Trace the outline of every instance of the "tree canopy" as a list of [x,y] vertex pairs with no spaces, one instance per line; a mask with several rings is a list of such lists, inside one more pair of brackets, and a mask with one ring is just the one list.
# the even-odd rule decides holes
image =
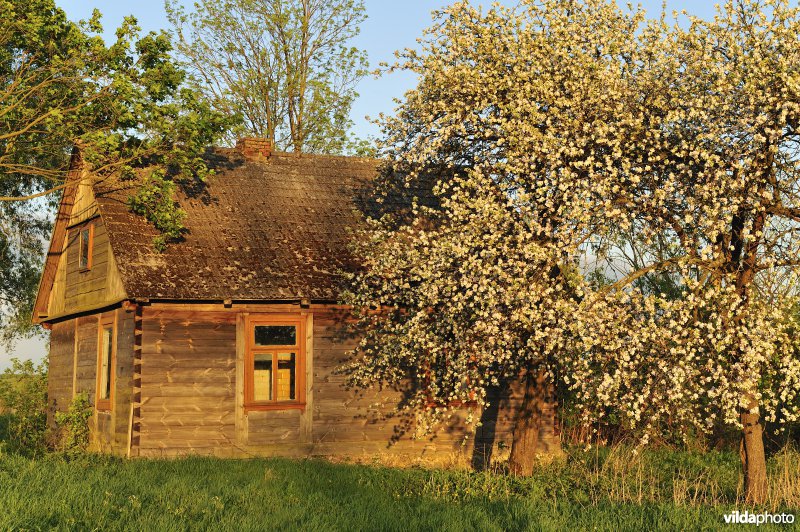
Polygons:
[[[570,389],[586,421],[597,425],[613,420],[647,438],[702,435],[723,424],[744,429],[748,496],[756,500],[765,494],[760,419],[786,423],[799,419],[800,360],[794,335],[800,205],[797,148],[800,138],[800,13],[785,0],[728,0],[711,22],[689,17],[671,24],[605,0],[522,1],[515,7],[494,6],[484,12],[462,1],[442,11],[417,50],[406,50],[395,67],[417,73],[419,86],[406,94],[396,116],[384,119],[382,153],[390,162],[379,191],[438,175],[436,207],[419,205],[409,218],[374,218],[357,249],[365,259],[364,270],[354,276],[346,301],[364,310],[361,324],[368,334],[357,351],[361,358],[349,368],[352,383],[366,387],[382,382],[412,386],[407,406],[435,419],[465,401],[487,402],[487,386],[544,371]],[[602,260],[623,233],[646,245],[660,240],[663,252],[642,254],[628,269],[604,270],[605,282],[597,283],[588,265]],[[675,290],[665,293],[636,281],[653,274],[666,276]],[[777,278],[781,290],[764,290]]]
[[0,135],[0,188],[2,196],[2,245],[0,291],[5,319],[9,334],[28,324],[28,318],[40,268],[43,242],[49,230],[49,212],[57,200],[57,192],[65,187],[71,151],[77,146],[96,179],[127,179],[133,177],[135,167],[150,167],[155,173],[143,188],[159,201],[132,201],[132,207],[147,216],[166,232],[165,238],[176,236],[179,230],[167,181],[202,178],[208,171],[200,155],[224,128],[225,120],[215,113],[184,84],[185,74],[170,57],[171,45],[166,32],[141,35],[135,19],[129,16],[117,30],[115,41],[108,46],[101,36],[100,14],[96,11],[91,19],[80,24],[69,21],[52,0],[0,0]]
[[361,0],[201,0],[195,4],[195,11],[188,13],[173,0],[166,2],[168,17],[178,33],[177,49],[185,65],[194,76],[195,85],[215,108],[226,115],[238,117],[239,123],[228,132],[232,140],[243,134],[270,139],[278,149],[314,153],[338,153],[361,146],[350,136],[350,108],[356,96],[355,85],[366,73],[366,53],[349,44],[359,31],[359,25],[366,17]]

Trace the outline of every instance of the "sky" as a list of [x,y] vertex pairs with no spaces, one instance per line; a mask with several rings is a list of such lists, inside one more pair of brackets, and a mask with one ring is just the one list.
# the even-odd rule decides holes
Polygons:
[[[367,51],[371,68],[376,67],[382,62],[393,62],[395,51],[416,46],[416,39],[421,36],[423,29],[431,25],[431,12],[452,2],[433,0],[365,0],[367,19],[361,26],[361,32],[352,44]],[[103,24],[107,39],[111,38],[125,15],[134,15],[144,32],[169,29],[162,0],[138,0],[134,2],[115,0],[56,0],[56,4],[63,9],[71,20],[88,19],[95,7],[103,14]],[[415,85],[414,75],[406,73],[395,73],[381,78],[370,76],[363,79],[356,88],[359,95],[352,108],[351,117],[354,122],[354,132],[360,139],[378,135],[378,128],[368,120],[366,116],[375,117],[382,112],[390,115],[396,106],[394,101]],[[11,357],[40,360],[46,356],[46,340],[42,338],[19,341],[11,350],[0,350],[0,370],[8,366]],[[714,2],[699,0],[667,0],[667,10],[679,10],[685,9],[692,14],[709,19],[714,13]],[[657,16],[661,8],[661,0],[647,0],[641,4],[651,16]],[[503,4],[512,5],[514,1],[506,0]],[[189,8],[191,0],[182,1]],[[476,3],[487,5],[490,3],[472,0]]]

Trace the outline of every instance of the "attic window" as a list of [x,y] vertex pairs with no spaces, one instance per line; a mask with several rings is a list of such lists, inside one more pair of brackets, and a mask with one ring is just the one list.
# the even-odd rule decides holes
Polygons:
[[248,320],[247,331],[248,339],[247,344],[245,382],[245,407],[249,410],[272,410],[304,407],[304,367],[305,351],[303,343],[303,322],[301,318],[265,319],[255,317]]
[[91,269],[91,263],[93,242],[94,224],[90,223],[79,230],[79,251],[78,264],[80,270],[87,270]]

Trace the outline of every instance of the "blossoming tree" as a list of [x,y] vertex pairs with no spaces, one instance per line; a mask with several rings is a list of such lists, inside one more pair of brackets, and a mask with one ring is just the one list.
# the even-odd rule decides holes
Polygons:
[[[711,22],[690,18],[672,26],[602,0],[522,1],[515,9],[496,6],[483,13],[463,1],[443,11],[422,41],[422,49],[405,51],[396,66],[419,74],[419,87],[407,93],[395,117],[381,117],[385,136],[383,151],[390,167],[377,189],[387,195],[398,187],[416,188],[435,175],[434,201],[422,202],[402,217],[373,217],[360,245],[365,268],[354,277],[346,301],[361,309],[382,309],[361,316],[367,334],[357,353],[362,357],[348,368],[353,384],[367,386],[376,381],[411,386],[409,407],[434,420],[467,400],[485,407],[488,387],[523,378],[526,390],[512,444],[511,467],[521,473],[529,472],[538,435],[548,436],[553,386],[558,378],[573,390],[586,420],[600,423],[612,413],[647,439],[660,432],[698,433],[723,423],[743,428],[743,461],[749,499],[764,499],[766,482],[761,420],[790,421],[797,419],[800,376],[790,290],[759,290],[779,270],[787,287],[798,269],[797,229],[800,218],[797,149],[800,108],[800,15],[783,0],[729,1]],[[663,239],[676,243],[668,257],[649,256],[602,287],[586,281],[584,264],[595,257],[590,244],[620,232],[635,232],[641,242]],[[637,280],[652,274],[669,275],[679,288],[678,296],[643,290]]]

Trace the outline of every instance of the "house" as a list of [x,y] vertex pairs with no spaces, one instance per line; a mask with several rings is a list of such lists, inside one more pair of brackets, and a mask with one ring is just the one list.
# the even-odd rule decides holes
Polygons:
[[[344,378],[334,373],[358,340],[346,336],[347,309],[337,303],[341,271],[358,264],[348,251],[347,241],[359,221],[357,210],[368,204],[367,189],[376,172],[377,161],[362,158],[272,153],[268,141],[246,138],[235,149],[210,151],[209,163],[217,172],[207,183],[181,189],[178,200],[186,214],[184,239],[159,252],[152,243],[157,229],[128,209],[129,187],[96,182],[76,155],[61,202],[34,310],[34,320],[51,330],[49,397],[54,410],[65,410],[75,395],[86,391],[92,404],[91,445],[95,451],[127,456],[173,456],[186,454],[381,457],[466,460],[477,451],[459,419],[430,439],[414,440],[409,433],[397,438],[397,419],[385,416],[401,395],[395,390],[358,393],[343,387]],[[482,454],[510,441],[511,414],[485,420],[477,441],[490,442]]]

